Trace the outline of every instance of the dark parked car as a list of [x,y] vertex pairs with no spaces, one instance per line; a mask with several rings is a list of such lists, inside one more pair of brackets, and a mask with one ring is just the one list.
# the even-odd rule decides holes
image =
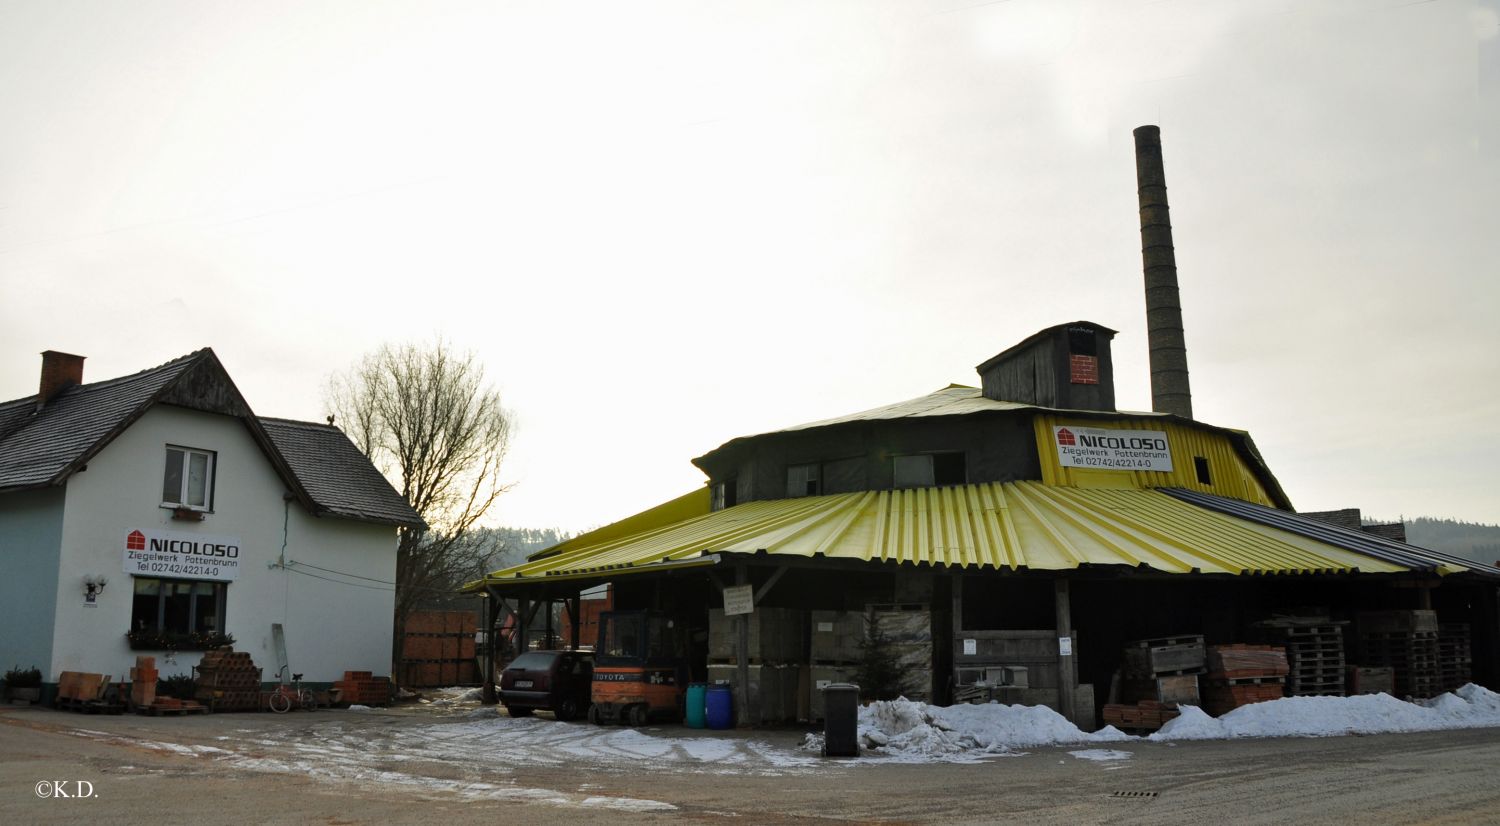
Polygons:
[[500,698],[511,717],[529,716],[536,710],[551,710],[558,720],[572,720],[586,712],[591,703],[593,656],[590,652],[565,651],[533,651],[522,654],[505,668],[500,678]]

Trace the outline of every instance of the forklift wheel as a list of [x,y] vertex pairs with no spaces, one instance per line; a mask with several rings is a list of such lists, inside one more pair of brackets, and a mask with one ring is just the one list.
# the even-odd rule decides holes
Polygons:
[[587,719],[589,723],[602,726],[603,722],[598,705],[591,705],[587,712]]
[[635,727],[641,727],[647,725],[648,721],[648,707],[643,704],[631,705],[627,712],[627,718],[630,726]]

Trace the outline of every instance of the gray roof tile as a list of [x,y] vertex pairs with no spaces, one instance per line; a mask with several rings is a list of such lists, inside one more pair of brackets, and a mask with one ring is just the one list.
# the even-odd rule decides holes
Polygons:
[[421,525],[421,520],[407,502],[339,428],[324,424],[262,417],[259,421],[269,437],[313,499],[330,513],[351,518],[402,525]]

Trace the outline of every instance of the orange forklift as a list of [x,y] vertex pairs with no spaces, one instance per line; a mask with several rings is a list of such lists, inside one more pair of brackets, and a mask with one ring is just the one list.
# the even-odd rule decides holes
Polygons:
[[652,718],[681,718],[689,674],[684,652],[684,636],[673,619],[664,613],[652,611],[611,611],[602,614],[599,622],[600,634],[596,648],[592,684],[592,705],[588,713],[589,722],[600,725],[614,721],[636,727],[646,725]]

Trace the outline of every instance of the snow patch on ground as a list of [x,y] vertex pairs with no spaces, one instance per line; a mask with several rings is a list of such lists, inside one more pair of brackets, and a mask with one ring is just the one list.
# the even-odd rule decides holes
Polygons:
[[595,808],[604,808],[628,811],[664,811],[677,810],[676,806],[663,802],[639,799],[610,797],[589,797],[580,802],[579,806]]
[[1126,760],[1132,758],[1132,753],[1127,751],[1104,749],[1089,749],[1085,750],[1069,751],[1069,755],[1079,759],[1093,761],[1115,761]]
[[1416,703],[1405,702],[1387,694],[1362,695],[1351,697],[1290,697],[1243,706],[1215,719],[1194,706],[1183,707],[1179,716],[1148,737],[1155,741],[1220,739],[1291,736],[1306,737],[1391,733],[1500,726],[1500,695],[1474,684],[1468,684],[1454,692]]

